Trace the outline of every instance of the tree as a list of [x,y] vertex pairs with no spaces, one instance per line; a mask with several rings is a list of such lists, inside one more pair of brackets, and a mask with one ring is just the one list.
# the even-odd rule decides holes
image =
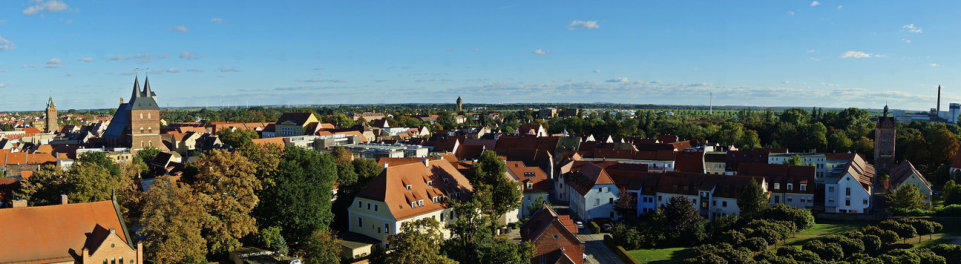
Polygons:
[[266,249],[273,250],[279,254],[284,255],[288,254],[289,249],[286,241],[281,234],[281,228],[277,227],[271,227],[264,229],[259,232],[261,245]]
[[684,197],[680,196],[675,196],[670,199],[663,209],[663,217],[668,233],[668,237],[674,238],[675,241],[682,241],[695,244],[704,239],[705,234],[704,231],[703,220],[698,213],[691,201]]
[[340,258],[338,254],[340,251],[339,245],[336,241],[335,237],[328,230],[322,229],[318,229],[313,232],[304,243],[302,252],[305,262],[309,264],[317,264],[338,263],[340,262]]
[[76,162],[81,164],[86,163],[91,163],[99,165],[102,167],[106,168],[111,175],[121,175],[121,171],[119,166],[111,158],[107,157],[104,152],[94,152],[90,153],[85,153],[79,156]]
[[790,157],[786,160],[785,164],[796,166],[808,166],[808,164],[805,164],[802,157],[799,155],[795,155]]
[[120,174],[113,175],[105,168],[96,163],[78,163],[66,171],[53,166],[47,166],[38,171],[34,176],[27,180],[15,194],[20,199],[26,199],[33,205],[41,205],[60,204],[60,194],[66,194],[69,200],[74,203],[110,200],[112,195],[125,183],[129,185],[129,181],[125,181]]
[[236,249],[240,246],[239,239],[249,234],[257,231],[256,221],[251,215],[252,210],[259,200],[255,192],[261,189],[261,183],[255,175],[256,166],[239,153],[222,150],[214,150],[205,154],[195,163],[191,165],[198,173],[194,175],[191,184],[197,194],[197,198],[205,207],[209,216],[205,225],[205,235],[210,245],[210,253],[225,254]]
[[216,134],[223,143],[236,149],[244,148],[248,147],[252,144],[252,140],[259,138],[257,132],[252,130],[238,129],[223,129]]
[[275,186],[262,192],[261,201],[257,210],[258,220],[262,226],[278,226],[282,228],[284,237],[295,243],[305,241],[318,229],[326,229],[333,218],[331,211],[331,202],[333,184],[337,176],[337,169],[331,156],[317,151],[296,147],[291,147],[286,150],[281,161],[278,166],[278,171],[275,178]]
[[141,172],[145,172],[149,170],[147,162],[151,161],[160,151],[159,149],[152,147],[147,147],[137,152],[137,153],[133,160],[133,164],[137,165]]
[[283,149],[276,145],[269,144],[265,145],[253,145],[240,149],[239,153],[255,164],[257,177],[262,183],[263,189],[271,189],[274,185],[274,177],[277,172],[281,157],[283,153]]
[[471,180],[475,191],[472,198],[479,202],[479,210],[490,217],[491,226],[496,227],[500,218],[506,213],[518,208],[520,205],[521,192],[516,183],[506,177],[506,166],[504,161],[492,151],[487,150],[483,152],[481,156],[478,160],[470,169]]
[[204,263],[207,250],[206,241],[202,234],[204,215],[203,208],[200,202],[188,187],[181,186],[168,177],[163,176],[157,179],[145,196],[144,212],[141,221],[142,227],[137,233],[144,238],[147,255],[145,259],[157,264],[172,263]]
[[737,201],[741,216],[746,219],[750,219],[767,208],[769,204],[768,199],[763,189],[758,181],[752,179],[749,184],[742,189]]
[[386,263],[409,264],[439,264],[458,263],[440,253],[440,246],[443,240],[443,237],[439,229],[439,224],[434,218],[425,218],[416,221],[406,222],[402,225],[401,231],[397,234],[389,235],[387,239],[388,243],[394,250],[386,256]]
[[957,184],[954,180],[949,180],[942,189],[942,195],[945,205],[961,204],[961,185]]
[[915,209],[922,209],[926,208],[923,198],[918,189],[915,185],[909,184],[904,184],[901,186],[899,186],[891,196],[892,203],[894,208],[902,209],[906,210]]

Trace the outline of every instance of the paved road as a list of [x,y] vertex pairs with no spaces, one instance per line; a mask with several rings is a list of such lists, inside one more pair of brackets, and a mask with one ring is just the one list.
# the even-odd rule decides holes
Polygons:
[[586,263],[609,264],[623,264],[619,257],[604,244],[603,239],[603,234],[578,234],[578,238],[586,244],[585,250],[587,255]]

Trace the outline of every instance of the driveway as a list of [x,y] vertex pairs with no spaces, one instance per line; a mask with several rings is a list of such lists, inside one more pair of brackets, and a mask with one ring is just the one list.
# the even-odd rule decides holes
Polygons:
[[585,242],[585,254],[588,256],[585,263],[608,264],[623,264],[623,263],[616,254],[605,245],[603,241],[604,234],[590,234],[581,232],[583,233],[577,235],[581,241]]

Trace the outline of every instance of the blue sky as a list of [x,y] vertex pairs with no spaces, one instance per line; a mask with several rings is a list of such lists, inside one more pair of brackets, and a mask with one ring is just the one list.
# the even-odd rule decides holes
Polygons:
[[926,109],[934,106],[937,85],[944,85],[944,102],[961,102],[961,1],[440,1],[131,1],[109,0],[4,0],[0,8],[0,111],[41,109],[52,92],[60,108],[111,108],[128,95],[138,67],[141,79],[148,72],[161,106],[290,104],[423,103],[451,102],[459,95],[468,103],[593,102],[706,105],[712,92],[715,105],[858,107],[880,108],[886,102],[898,109]]

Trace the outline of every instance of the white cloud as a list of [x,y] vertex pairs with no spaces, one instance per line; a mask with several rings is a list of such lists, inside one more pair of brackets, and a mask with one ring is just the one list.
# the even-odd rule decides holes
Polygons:
[[130,58],[122,55],[115,55],[117,56],[106,57],[105,60],[110,61],[115,61],[126,60]]
[[4,83],[0,83],[0,88],[3,88],[7,86],[8,85]]
[[812,1],[810,4],[811,7],[815,7],[820,5],[822,4],[818,1]]
[[820,83],[822,86],[829,87],[838,87],[841,85],[833,83],[822,82]]
[[791,83],[790,81],[787,80],[780,82],[785,85],[787,85]]
[[809,49],[805,52],[808,53],[813,53],[817,51],[814,49]]
[[914,24],[908,24],[901,27],[902,31],[905,31],[911,33],[919,34],[923,33],[923,32],[922,28],[919,27]]
[[885,55],[881,54],[873,54],[860,51],[847,51],[840,56],[843,58],[852,58],[856,59],[869,58],[879,58],[886,57]]
[[838,10],[842,10],[843,9],[843,5],[838,5],[837,8]]
[[6,39],[3,38],[1,34],[0,37],[0,50],[8,50],[15,49],[16,47],[15,43]]
[[42,12],[46,12],[53,13],[65,11],[69,9],[69,6],[65,3],[61,1],[57,0],[52,0],[44,2],[41,0],[36,0],[33,4],[22,10],[22,14],[29,16],[36,15]]
[[550,50],[537,49],[532,51],[532,53],[536,55],[546,55],[550,53]]
[[629,79],[626,77],[617,77],[617,78],[606,80],[606,82],[613,83],[625,83],[629,82]]
[[136,60],[137,59],[140,60],[141,63],[147,63],[151,62],[154,58],[155,57],[148,53],[139,53],[135,55]]
[[166,71],[166,72],[171,73],[177,73],[181,72],[181,69],[179,68],[168,68]]
[[224,22],[223,18],[215,17],[210,19],[210,22],[216,24],[220,24]]
[[220,72],[238,72],[238,70],[234,68],[230,68],[221,66],[219,69]]
[[179,58],[183,59],[190,60],[201,58],[203,57],[203,55],[199,55],[188,52],[184,51],[186,52],[182,52],[179,56]]
[[62,66],[62,62],[60,59],[56,58],[50,58],[46,63],[44,67],[47,68],[61,68]]
[[794,14],[795,16],[795,11],[787,11],[786,13],[789,15],[793,16]]
[[913,42],[909,39],[903,38],[901,38],[901,41],[909,44]]
[[183,32],[187,32],[188,30],[188,28],[182,25],[176,25],[169,28],[170,31]]
[[22,67],[24,69],[29,69],[38,68],[38,66],[37,65],[29,64],[30,65],[26,64],[23,64]]
[[455,49],[451,48],[446,49],[447,52],[455,52]]
[[82,57],[84,58],[79,58],[78,61],[85,62],[90,62],[94,61],[94,58],[90,57]]
[[335,79],[329,79],[311,78],[313,79],[308,79],[303,81],[303,82],[312,83],[343,83],[347,82],[345,80]]
[[472,52],[476,52],[474,53],[479,52],[479,49],[475,48],[470,51]]
[[567,25],[567,26],[569,30],[572,30],[580,28],[581,29],[598,29],[599,27],[599,23],[595,20],[574,20]]

